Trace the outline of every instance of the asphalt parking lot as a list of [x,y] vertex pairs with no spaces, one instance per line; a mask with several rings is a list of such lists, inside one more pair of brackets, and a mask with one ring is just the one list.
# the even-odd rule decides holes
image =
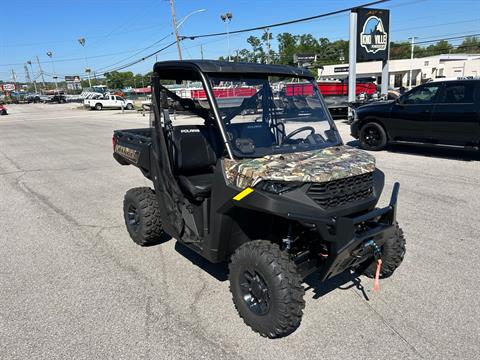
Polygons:
[[[399,147],[376,154],[378,166],[386,173],[386,185],[381,203],[387,203],[394,180],[401,183],[398,217],[407,239],[407,253],[403,264],[392,277],[381,282],[381,293],[372,293],[372,280],[364,277],[354,278],[347,274],[322,285],[311,278],[306,283],[306,307],[301,327],[287,338],[271,340],[260,337],[243,324],[232,303],[224,266],[210,265],[172,240],[147,248],[138,247],[130,239],[123,224],[122,211],[123,194],[130,188],[150,185],[137,169],[118,165],[111,156],[112,129],[146,127],[149,119],[136,113],[83,111],[70,104],[9,105],[10,115],[0,118],[0,358],[5,359],[224,359],[477,359],[480,352],[480,286],[479,277],[480,249],[480,156],[468,152]],[[351,142],[346,124],[336,120],[345,142]]]

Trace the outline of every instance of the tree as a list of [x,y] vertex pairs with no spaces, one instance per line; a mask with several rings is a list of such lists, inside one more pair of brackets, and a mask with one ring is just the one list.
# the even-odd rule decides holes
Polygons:
[[[252,50],[242,49],[236,52],[233,60],[238,61],[264,63],[270,58],[272,63],[277,63],[289,65],[295,65],[294,60],[294,54],[313,54],[317,55],[317,60],[312,66],[317,67],[325,65],[344,63],[348,62],[349,52],[349,44],[348,40],[337,40],[332,42],[327,38],[316,38],[311,34],[302,34],[296,35],[286,32],[278,34],[276,37],[278,44],[278,52],[276,52],[268,46],[273,37],[272,33],[265,31],[260,38],[251,35],[247,40]],[[454,52],[459,53],[480,53],[480,40],[475,37],[468,37],[457,47],[452,46],[448,41],[442,40],[427,46],[416,45],[414,49],[414,54],[416,58],[450,53]],[[390,59],[408,59],[411,55],[411,43],[404,41],[402,42],[390,42]],[[223,56],[219,59],[225,59]]]
[[468,37],[463,40],[463,41],[455,50],[455,52],[460,53],[480,53],[480,40],[476,37]]
[[285,32],[277,35],[279,59],[279,63],[284,64],[293,65],[294,63],[293,57],[296,52],[296,47],[298,36],[290,34]]
[[134,74],[130,71],[126,72],[122,72],[114,71],[113,72],[109,72],[105,74],[106,79],[108,83],[109,88],[116,89],[122,89],[125,87],[130,86],[134,86],[134,82],[133,80]]
[[390,45],[390,59],[403,59],[408,58],[410,57],[411,49],[411,44],[407,42],[403,42],[397,43],[391,42]]

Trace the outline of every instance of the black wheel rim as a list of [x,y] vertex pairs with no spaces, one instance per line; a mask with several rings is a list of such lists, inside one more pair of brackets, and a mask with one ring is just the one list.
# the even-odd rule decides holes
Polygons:
[[270,292],[264,279],[258,272],[252,269],[246,269],[240,276],[240,286],[242,298],[249,310],[258,315],[264,315],[268,313],[270,309]]
[[135,232],[137,232],[140,224],[140,216],[138,210],[136,206],[132,204],[130,204],[127,211],[127,218],[128,224],[131,230]]
[[378,129],[377,129],[373,127],[369,127],[365,129],[364,136],[364,140],[366,144],[370,146],[375,147],[379,145],[381,140],[381,135]]

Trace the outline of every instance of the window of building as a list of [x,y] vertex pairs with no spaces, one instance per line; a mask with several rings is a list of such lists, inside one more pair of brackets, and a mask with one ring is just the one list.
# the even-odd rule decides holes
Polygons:
[[416,86],[417,84],[417,77],[414,71],[412,71],[412,77],[411,84],[412,86]]
[[403,85],[402,82],[403,74],[395,74],[394,81],[394,87],[401,87]]

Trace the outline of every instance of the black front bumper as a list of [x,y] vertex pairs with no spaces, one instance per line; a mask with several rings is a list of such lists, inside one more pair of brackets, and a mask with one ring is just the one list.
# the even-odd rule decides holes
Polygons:
[[332,218],[329,222],[324,219],[314,222],[312,218],[302,220],[315,224],[323,240],[329,243],[329,250],[328,257],[319,263],[319,276],[322,281],[330,278],[371,258],[373,254],[373,249],[369,249],[367,245],[373,241],[379,248],[390,238],[394,235],[396,228],[396,212],[397,200],[399,189],[399,183],[395,183],[393,189],[389,205],[383,208],[378,208],[371,211],[355,217],[342,217]]

